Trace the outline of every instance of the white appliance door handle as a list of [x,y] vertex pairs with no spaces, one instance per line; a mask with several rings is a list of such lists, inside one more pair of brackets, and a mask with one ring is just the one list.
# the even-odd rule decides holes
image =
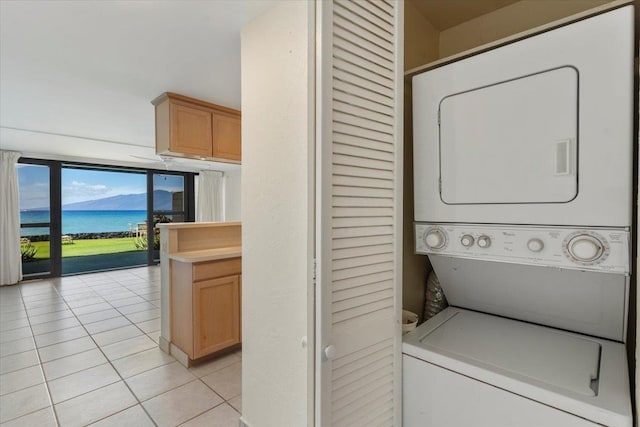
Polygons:
[[564,139],[556,142],[555,147],[555,175],[571,175],[573,171],[572,172],[573,160],[573,144],[571,139]]

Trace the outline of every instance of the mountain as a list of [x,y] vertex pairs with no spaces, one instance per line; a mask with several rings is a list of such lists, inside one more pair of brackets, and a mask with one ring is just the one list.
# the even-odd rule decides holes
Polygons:
[[[91,210],[147,210],[147,197],[146,193],[134,194],[120,195],[99,199],[73,203],[63,205],[62,210],[68,211]],[[154,210],[161,210],[172,211],[172,199],[174,193],[163,190],[155,190],[153,194],[154,200]]]

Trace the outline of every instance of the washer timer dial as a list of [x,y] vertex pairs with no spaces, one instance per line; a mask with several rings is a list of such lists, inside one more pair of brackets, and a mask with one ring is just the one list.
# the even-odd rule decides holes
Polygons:
[[564,241],[563,247],[565,255],[572,261],[581,265],[593,265],[598,264],[605,260],[609,254],[609,246],[605,238],[594,232],[579,232],[570,233]]
[[441,249],[445,247],[447,242],[446,235],[442,229],[433,227],[427,230],[424,235],[424,241],[427,247],[431,249]]

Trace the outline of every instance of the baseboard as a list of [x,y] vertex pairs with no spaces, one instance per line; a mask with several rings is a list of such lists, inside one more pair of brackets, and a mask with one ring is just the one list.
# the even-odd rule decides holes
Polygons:
[[239,427],[250,427],[250,426],[241,416],[239,420]]
[[161,350],[168,354],[170,354],[170,342],[163,337],[161,335],[159,338],[159,346]]
[[170,354],[180,363],[187,368],[189,368],[191,364],[188,355],[180,349],[174,345],[170,343],[170,347],[171,351]]

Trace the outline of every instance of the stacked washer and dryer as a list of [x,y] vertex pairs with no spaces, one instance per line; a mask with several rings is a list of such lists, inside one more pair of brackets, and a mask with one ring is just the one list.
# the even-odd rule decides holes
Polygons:
[[413,94],[416,252],[428,256],[451,306],[406,335],[403,341],[403,426],[632,426],[628,367],[625,348],[630,280],[633,157],[633,6],[626,6],[424,72],[413,78]]

